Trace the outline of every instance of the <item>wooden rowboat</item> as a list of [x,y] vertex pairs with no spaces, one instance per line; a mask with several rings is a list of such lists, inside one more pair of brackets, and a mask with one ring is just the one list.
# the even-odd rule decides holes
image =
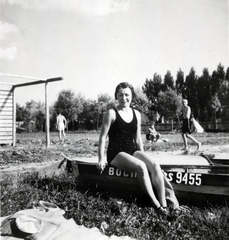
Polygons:
[[[160,164],[162,169],[165,173],[175,192],[176,196],[180,203],[202,204],[207,202],[222,205],[229,204],[229,159],[224,159],[214,158],[210,159],[204,155],[177,155],[160,154],[156,155],[152,155],[153,158],[157,158]],[[107,165],[103,172],[100,172],[97,167],[98,162],[98,158],[90,158],[70,157],[63,154],[64,159],[60,165],[62,165],[64,161],[67,161],[67,166],[78,178],[82,182],[115,190],[120,193],[137,194],[143,194],[139,186],[137,179],[137,173],[124,171],[109,165]]]

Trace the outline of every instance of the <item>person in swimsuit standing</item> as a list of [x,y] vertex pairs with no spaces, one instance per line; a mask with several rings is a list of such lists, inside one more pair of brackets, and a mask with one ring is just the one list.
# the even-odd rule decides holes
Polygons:
[[67,121],[65,117],[60,113],[58,114],[60,115],[58,115],[56,120],[57,128],[59,132],[59,139],[61,142],[62,138],[62,133],[65,141],[66,139],[65,130],[67,123]]
[[182,137],[184,142],[184,150],[187,151],[189,150],[187,139],[188,138],[194,142],[197,146],[197,150],[199,150],[201,143],[196,140],[195,138],[190,135],[191,133],[191,109],[188,105],[188,101],[187,99],[183,99],[182,117],[183,117],[182,133]]
[[[119,102],[116,108],[109,109],[104,116],[102,127],[99,140],[99,147],[98,151],[99,159],[99,163],[98,167],[102,170],[105,168],[106,160],[105,152],[106,138],[109,137],[109,142],[107,152],[107,163],[122,170],[133,172],[137,172],[138,180],[142,189],[147,193],[151,200],[152,204],[161,214],[168,214],[165,192],[164,180],[161,168],[157,161],[151,156],[144,152],[141,134],[141,115],[138,111],[130,107],[131,102],[134,92],[133,86],[126,82],[122,82],[116,87],[115,94],[115,99]],[[153,188],[156,190],[158,198],[156,198]]]

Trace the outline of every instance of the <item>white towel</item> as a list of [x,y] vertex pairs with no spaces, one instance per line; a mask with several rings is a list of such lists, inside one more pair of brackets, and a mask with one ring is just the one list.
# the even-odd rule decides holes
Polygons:
[[13,233],[9,228],[8,219],[14,219],[19,216],[25,214],[34,217],[43,221],[43,226],[42,230],[38,233],[33,234],[31,239],[42,240],[71,240],[75,239],[80,240],[86,240],[84,239],[91,240],[137,240],[126,236],[120,236],[120,237],[113,235],[109,237],[101,233],[99,229],[95,227],[93,228],[87,228],[83,226],[77,225],[73,219],[66,220],[63,216],[64,212],[62,209],[55,210],[57,209],[51,209],[47,212],[40,209],[25,209],[27,210],[22,210],[10,216],[6,217],[0,217],[1,231],[1,235],[7,232],[11,232],[10,236],[0,236],[0,240],[14,240],[25,239],[18,235]]
[[197,133],[203,133],[204,131],[204,130],[200,124],[193,118],[192,121]]

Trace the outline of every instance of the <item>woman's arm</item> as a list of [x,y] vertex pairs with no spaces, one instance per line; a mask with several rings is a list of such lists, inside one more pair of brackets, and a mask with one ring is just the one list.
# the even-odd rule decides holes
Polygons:
[[106,161],[105,160],[105,150],[106,140],[110,127],[113,122],[115,118],[115,113],[113,109],[111,109],[107,111],[107,112],[104,116],[103,120],[102,127],[100,134],[99,143],[98,151],[99,163],[99,167],[102,171],[104,169]]
[[136,110],[134,110],[136,114],[137,120],[137,127],[136,138],[135,140],[137,148],[141,151],[144,151],[142,140],[141,133],[141,116],[140,112],[139,112]]

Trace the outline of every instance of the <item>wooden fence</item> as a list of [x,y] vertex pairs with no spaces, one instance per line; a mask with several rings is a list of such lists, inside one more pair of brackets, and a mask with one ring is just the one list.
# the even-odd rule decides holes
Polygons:
[[[213,122],[214,121],[210,122],[200,122],[200,124],[206,132],[209,131],[222,131],[229,132],[229,121],[222,121],[224,122],[219,121]],[[173,129],[178,129],[180,128],[178,123],[156,123],[155,125],[155,129],[160,132],[169,132],[175,130]],[[148,130],[150,124],[146,124],[142,125],[142,132],[146,133]]]

